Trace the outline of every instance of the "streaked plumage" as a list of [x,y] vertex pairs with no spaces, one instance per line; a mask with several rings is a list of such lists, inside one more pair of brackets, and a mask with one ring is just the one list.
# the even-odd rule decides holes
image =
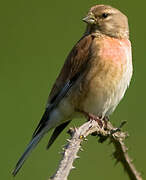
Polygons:
[[30,153],[35,147],[44,135],[47,132],[52,128],[56,128],[48,144],[49,148],[61,131],[65,128],[72,119],[77,117],[84,116],[82,112],[89,113],[101,118],[108,116],[113,112],[120,101],[123,97],[132,77],[132,68],[131,45],[129,39],[129,33],[127,17],[117,9],[104,5],[97,5],[91,8],[86,18],[82,19],[88,24],[85,32],[82,38],[77,43],[70,52],[60,73],[51,91],[45,112],[33,135],[32,139],[23,155],[18,162],[13,172],[15,176]]

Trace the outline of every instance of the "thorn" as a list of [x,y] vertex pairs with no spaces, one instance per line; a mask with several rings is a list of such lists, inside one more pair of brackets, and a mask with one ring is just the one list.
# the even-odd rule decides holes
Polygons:
[[127,122],[128,121],[125,121],[121,122],[121,123],[119,127],[120,130]]
[[72,169],[75,169],[74,165],[73,167],[72,165]]
[[122,121],[124,122],[121,122],[120,126],[117,128],[112,129],[111,131],[111,135],[115,134],[116,132],[120,132],[122,127],[128,122],[126,121]]
[[84,152],[82,151],[84,151],[82,147],[80,147],[80,151]]
[[75,127],[74,127],[75,132],[79,129]]
[[71,140],[69,139],[66,140],[69,142],[71,142]]
[[129,162],[133,163],[135,160],[135,158],[129,160],[131,161]]
[[80,158],[77,154],[75,157],[75,159],[79,159]]

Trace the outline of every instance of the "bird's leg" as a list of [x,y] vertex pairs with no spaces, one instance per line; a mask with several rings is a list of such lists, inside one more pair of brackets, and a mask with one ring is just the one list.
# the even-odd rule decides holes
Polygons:
[[107,130],[107,122],[109,121],[109,117],[107,116],[106,115],[103,119],[104,123],[104,129]]
[[88,121],[90,120],[94,120],[97,121],[97,122],[101,129],[103,127],[103,123],[100,117],[98,117],[90,113],[78,110],[78,112],[79,112],[83,114],[84,114]]
[[99,118],[101,117],[98,117],[90,113],[87,113],[87,116],[89,120],[93,120],[97,121],[97,122],[101,129],[103,127],[103,123],[101,119]]

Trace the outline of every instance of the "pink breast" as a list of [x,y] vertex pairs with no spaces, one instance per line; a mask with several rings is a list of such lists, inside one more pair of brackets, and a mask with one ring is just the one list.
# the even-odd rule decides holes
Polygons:
[[101,46],[100,51],[99,53],[102,58],[102,59],[110,61],[114,61],[114,63],[120,63],[125,64],[127,60],[127,58],[131,58],[131,44],[129,40],[127,39],[117,39],[108,37],[103,39],[101,45],[102,43],[102,48]]

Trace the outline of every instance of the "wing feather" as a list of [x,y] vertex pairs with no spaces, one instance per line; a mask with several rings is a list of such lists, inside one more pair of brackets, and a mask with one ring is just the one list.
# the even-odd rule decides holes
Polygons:
[[81,38],[73,48],[69,54],[62,68],[60,73],[57,78],[55,83],[54,84],[49,96],[48,101],[49,105],[51,103],[53,103],[54,97],[58,95],[58,94],[68,81],[70,80],[77,74],[81,71],[82,67],[86,65],[88,60],[90,59],[91,49],[92,42],[93,40],[93,36],[89,35],[86,35]]
[[33,134],[33,138],[45,127],[46,123],[49,119],[49,114],[51,110],[57,106],[57,105],[67,93],[76,81],[88,63],[88,60],[90,60],[91,48],[92,43],[93,39],[93,36],[89,35],[86,35],[81,38],[73,48],[69,54],[58,77],[57,78],[50,93],[46,109],[44,114]]

